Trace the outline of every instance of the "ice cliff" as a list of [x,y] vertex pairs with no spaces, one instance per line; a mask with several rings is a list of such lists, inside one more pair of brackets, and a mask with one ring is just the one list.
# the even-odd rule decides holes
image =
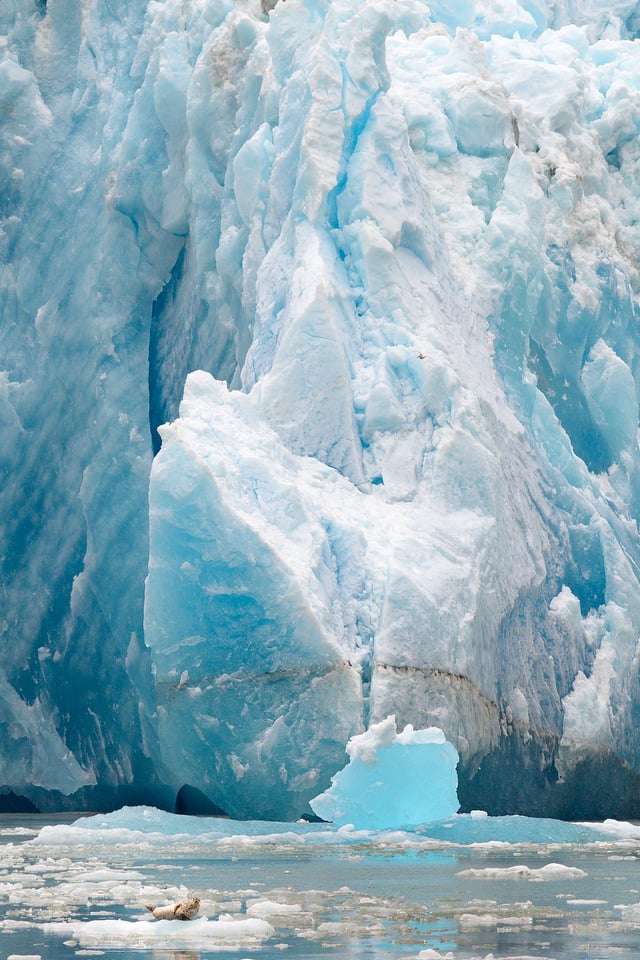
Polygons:
[[143,800],[181,808],[214,805],[235,816],[298,817],[343,764],[346,740],[393,713],[400,726],[439,726],[460,754],[459,795],[463,808],[577,817],[640,814],[639,563],[640,466],[638,441],[640,192],[640,15],[634,0],[523,1],[283,0],[266,13],[252,0],[12,0],[0,4],[0,596],[0,785],[6,806],[31,802],[41,809],[103,807]]
[[458,754],[439,729],[434,727],[418,731],[408,724],[402,732],[397,732],[395,719],[392,715],[379,722],[371,724],[366,732],[352,737],[347,744],[348,764],[333,777],[330,788],[310,801],[311,810],[322,820],[332,822],[337,828],[346,827],[357,830],[380,830],[413,829],[454,818],[459,808],[457,793],[457,772]]

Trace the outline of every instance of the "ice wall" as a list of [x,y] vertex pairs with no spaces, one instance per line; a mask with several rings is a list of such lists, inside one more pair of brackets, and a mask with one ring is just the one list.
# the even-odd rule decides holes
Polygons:
[[153,301],[176,254],[167,252],[165,265],[150,262],[137,238],[133,219],[118,212],[113,197],[116,156],[138,84],[130,69],[144,21],[144,4],[33,3],[17,0],[0,10],[1,59],[0,66],[2,201],[0,276],[0,402],[2,481],[0,485],[2,614],[2,722],[0,784],[39,803],[64,803],[52,790],[68,796],[83,787],[100,784],[94,802],[111,803],[116,791],[149,774],[138,705],[131,678],[142,651],[143,576],[147,560],[147,488],[151,457],[148,421],[148,333]]
[[401,733],[397,732],[394,715],[371,725],[367,731],[350,739],[346,747],[349,763],[333,776],[330,788],[309,802],[314,814],[338,827],[350,826],[358,830],[383,830],[412,829],[453,817],[458,810],[456,766],[458,762],[458,753],[436,727],[416,731],[408,724]]
[[[640,743],[637,733],[638,539],[638,52],[634,3],[431,4],[410,0],[285,1],[266,14],[251,2],[17,0],[0,11],[2,223],[0,359],[2,631],[0,786],[43,806],[108,805],[143,797],[169,805],[184,783],[236,816],[298,816],[341,765],[346,739],[391,713],[418,728],[437,724],[460,752],[460,801],[500,812],[636,815]],[[612,810],[598,793],[604,776],[617,784]]]

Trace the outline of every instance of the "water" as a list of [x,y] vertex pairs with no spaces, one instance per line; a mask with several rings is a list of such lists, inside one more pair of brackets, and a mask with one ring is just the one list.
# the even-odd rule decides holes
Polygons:
[[[44,960],[91,956],[114,960],[198,960],[222,956],[230,960],[300,958],[432,960],[437,957],[574,960],[638,957],[640,936],[640,827],[610,823],[591,827],[519,818],[460,818],[419,833],[368,833],[333,829],[327,825],[246,823],[169,815],[146,807],[80,820],[13,815],[0,817],[0,956],[39,956]],[[156,922],[143,906],[183,899],[192,894],[201,896],[201,916],[193,922]]]

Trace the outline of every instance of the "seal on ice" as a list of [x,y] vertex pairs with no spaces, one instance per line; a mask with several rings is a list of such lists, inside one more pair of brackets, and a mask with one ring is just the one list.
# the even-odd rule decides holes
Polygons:
[[191,920],[195,918],[198,913],[200,905],[200,898],[194,897],[188,900],[165,906],[157,906],[145,905],[146,909],[150,911],[156,920]]

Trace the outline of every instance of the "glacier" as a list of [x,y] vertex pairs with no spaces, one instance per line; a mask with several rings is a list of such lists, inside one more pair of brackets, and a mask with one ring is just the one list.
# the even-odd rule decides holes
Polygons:
[[[366,948],[375,955],[437,960],[499,956],[531,960],[548,956],[584,960],[585,947],[574,931],[587,925],[601,960],[632,956],[640,907],[635,880],[640,827],[625,822],[571,823],[548,819],[461,814],[415,831],[352,829],[324,823],[281,823],[180,816],[141,805],[92,816],[51,815],[2,816],[4,878],[0,898],[6,960],[64,960],[73,939],[77,954],[119,957],[214,955],[276,959],[288,945],[292,956],[355,957]],[[201,914],[191,923],[152,921],[143,904],[178,902],[197,892]],[[23,919],[15,919],[19,903]]]
[[302,817],[344,763],[345,743],[394,713],[399,726],[439,727],[458,752],[461,809],[573,818],[640,817],[639,407],[640,17],[633,0],[506,1],[334,0],[250,0],[13,0],[0,5],[0,309],[1,537],[0,808],[108,810],[125,803],[265,819]]

